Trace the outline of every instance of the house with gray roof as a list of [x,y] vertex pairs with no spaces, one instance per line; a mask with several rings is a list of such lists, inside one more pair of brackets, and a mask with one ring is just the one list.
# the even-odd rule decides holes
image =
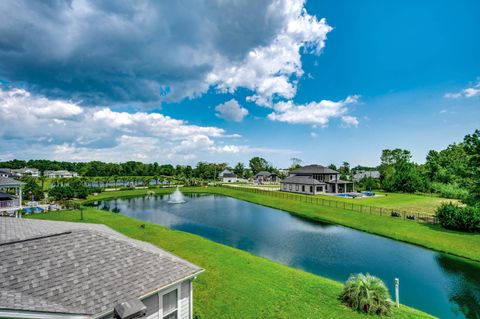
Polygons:
[[237,175],[235,174],[231,171],[227,169],[226,169],[221,172],[220,172],[218,176],[224,183],[237,182]]
[[253,179],[254,183],[259,184],[263,184],[276,183],[277,181],[277,174],[266,171],[261,171],[259,172],[253,176]]
[[22,190],[24,183],[8,177],[0,176],[0,216],[5,215],[17,215],[22,208]]
[[289,176],[281,181],[280,191],[282,191],[306,194],[314,195],[324,193],[339,193],[354,192],[354,183],[351,181],[347,181],[339,179],[340,172],[320,165],[309,165],[297,169],[290,172]]
[[203,269],[148,243],[129,238],[103,225],[49,221],[0,217],[0,288],[0,318],[136,318],[141,315],[150,318],[192,318],[192,282]]

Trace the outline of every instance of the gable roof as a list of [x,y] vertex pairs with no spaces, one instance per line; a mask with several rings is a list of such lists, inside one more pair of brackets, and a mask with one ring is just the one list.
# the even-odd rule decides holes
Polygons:
[[110,312],[117,303],[133,298],[138,298],[155,292],[174,283],[191,277],[203,271],[201,268],[147,243],[131,239],[102,225],[46,221],[0,217],[0,255],[4,256],[0,261],[0,278],[0,309],[76,314],[97,315]]
[[236,174],[235,174],[231,171],[227,169],[223,170],[220,174],[219,172],[219,176],[220,178],[225,177],[236,177]]
[[24,183],[11,178],[7,177],[0,176],[0,187],[15,187],[23,185]]
[[293,175],[295,176],[290,176],[282,180],[281,183],[301,184],[308,185],[325,185],[325,183],[317,180],[310,176],[299,176]]
[[275,175],[277,174],[266,171],[262,171],[258,172],[257,174],[255,174],[254,178],[257,177],[268,177],[273,175],[277,176]]
[[297,169],[290,172],[290,174],[326,174],[324,173],[331,174],[338,174],[339,172],[337,171],[321,165],[312,164],[314,165],[308,165]]

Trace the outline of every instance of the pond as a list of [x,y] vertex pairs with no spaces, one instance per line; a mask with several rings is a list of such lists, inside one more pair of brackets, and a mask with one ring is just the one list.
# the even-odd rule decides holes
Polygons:
[[308,221],[278,210],[219,195],[186,194],[186,204],[168,204],[169,195],[108,200],[98,204],[128,216],[183,231],[199,235],[219,243],[234,247],[276,261],[280,263],[339,281],[344,282],[352,273],[367,272],[385,280],[394,299],[394,280],[397,276],[400,280],[400,302],[442,318],[480,318],[480,264],[457,258],[412,245],[369,234],[342,226]]

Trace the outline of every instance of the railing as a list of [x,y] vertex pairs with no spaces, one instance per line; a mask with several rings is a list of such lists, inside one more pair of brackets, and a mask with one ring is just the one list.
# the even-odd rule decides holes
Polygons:
[[8,208],[15,207],[19,206],[19,201],[17,200],[8,200],[4,201],[0,201],[0,208]]
[[343,209],[368,214],[373,214],[381,216],[385,216],[431,224],[437,224],[438,222],[436,216],[426,213],[416,212],[392,208],[388,208],[351,203],[344,201],[333,200],[307,195],[302,195],[288,192],[267,190],[247,187],[237,187],[223,184],[223,187],[255,193],[268,195],[269,196],[279,198],[314,204],[321,206]]

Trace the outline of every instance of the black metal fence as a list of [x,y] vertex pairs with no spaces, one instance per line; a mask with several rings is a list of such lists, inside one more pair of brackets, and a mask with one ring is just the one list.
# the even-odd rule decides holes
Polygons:
[[374,214],[382,216],[415,221],[425,223],[434,224],[438,223],[437,218],[431,214],[411,211],[393,208],[389,208],[352,203],[344,201],[332,200],[309,195],[304,195],[280,191],[246,187],[239,187],[227,185],[221,185],[224,187],[254,193],[267,195],[273,197],[292,200],[302,202],[314,204],[321,206],[337,208],[368,214]]

